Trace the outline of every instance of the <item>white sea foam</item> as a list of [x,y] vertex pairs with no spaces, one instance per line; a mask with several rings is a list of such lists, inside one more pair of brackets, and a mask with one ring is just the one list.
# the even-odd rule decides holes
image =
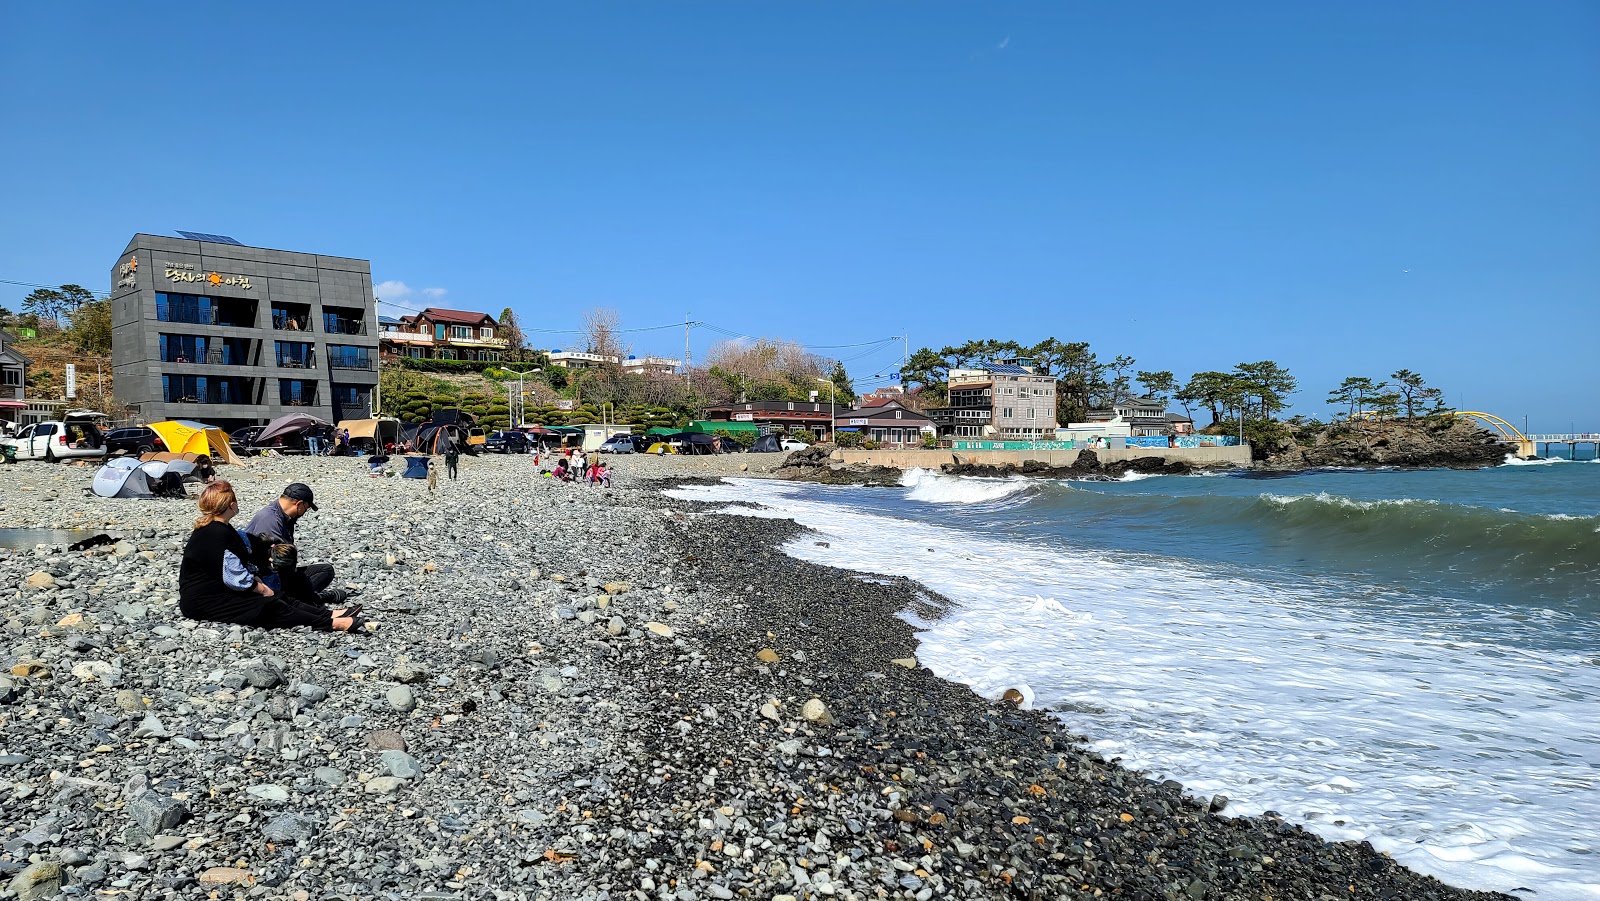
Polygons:
[[930,503],[951,504],[979,503],[998,500],[1028,489],[1030,485],[1029,480],[1019,477],[1004,479],[950,476],[923,469],[911,469],[902,474],[901,485],[910,489],[906,496],[908,499]]
[[1121,476],[1119,481],[1130,482],[1159,477],[1161,473],[1144,473],[1132,471],[1128,471]]
[[1437,501],[1409,498],[1359,500],[1323,492],[1315,494],[1299,495],[1286,495],[1264,494],[1260,497],[1275,506],[1286,507],[1302,503],[1318,503],[1350,509],[1368,510],[1386,507],[1397,507],[1417,505],[1438,505]]
[[1566,459],[1556,457],[1535,459],[1522,459],[1513,454],[1507,454],[1502,465],[1523,466],[1546,465],[1573,462]]
[[[1368,604],[1347,603],[1329,587],[1275,585],[1187,571],[1180,565],[1065,551],[1017,555],[1013,546],[981,534],[830,503],[831,492],[769,482],[679,488],[677,496],[716,501],[760,501],[768,508],[729,507],[729,513],[791,517],[822,534],[830,547],[799,538],[786,549],[798,557],[854,570],[914,577],[958,604],[924,628],[917,657],[936,672],[992,698],[1015,686],[1092,739],[1095,750],[1155,776],[1177,778],[1194,794],[1227,793],[1237,814],[1277,810],[1331,839],[1363,838],[1404,864],[1463,887],[1503,890],[1531,886],[1543,901],[1600,900],[1600,731],[1592,714],[1600,705],[1600,669],[1583,656],[1539,651],[1463,634],[1450,605],[1375,619]],[[1540,627],[1581,633],[1594,625],[1567,618]],[[913,557],[892,552],[905,547],[936,549]]]

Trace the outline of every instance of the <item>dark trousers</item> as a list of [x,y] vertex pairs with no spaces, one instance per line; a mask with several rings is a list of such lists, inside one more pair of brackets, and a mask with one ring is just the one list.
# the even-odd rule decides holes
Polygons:
[[457,480],[459,455],[448,454],[445,457],[448,475],[451,480]]
[[180,608],[184,615],[195,620],[230,623],[261,628],[288,628],[304,626],[326,631],[332,631],[332,615],[327,609],[309,604],[281,595],[264,597],[251,592],[237,592],[197,599],[181,599]]
[[305,603],[316,604],[321,603],[320,592],[328,588],[335,576],[334,568],[328,564],[313,564],[308,566],[297,568],[293,574],[281,574],[284,591],[281,593],[287,597]]

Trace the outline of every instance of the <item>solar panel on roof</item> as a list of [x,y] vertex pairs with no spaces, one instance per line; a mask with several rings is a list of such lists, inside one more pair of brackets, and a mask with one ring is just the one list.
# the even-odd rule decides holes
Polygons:
[[223,235],[183,231],[176,231],[179,235],[188,239],[211,243],[225,244],[239,246],[244,246],[242,243],[231,237]]

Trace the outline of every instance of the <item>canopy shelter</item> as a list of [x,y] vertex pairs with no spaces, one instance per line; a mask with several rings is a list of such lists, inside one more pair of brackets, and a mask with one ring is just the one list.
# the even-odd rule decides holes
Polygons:
[[751,447],[749,452],[756,453],[777,453],[782,451],[780,440],[776,434],[770,434],[759,437]]
[[254,443],[258,445],[279,437],[313,428],[330,426],[328,422],[310,414],[297,412],[284,415],[273,420],[259,433],[255,436]]
[[338,431],[348,431],[351,443],[354,447],[359,442],[370,442],[379,452],[390,443],[398,445],[401,441],[401,424],[398,419],[381,417],[355,420],[342,420],[335,425]]
[[670,436],[678,433],[678,429],[667,427],[653,427],[646,430],[644,434],[647,436]]
[[168,451],[179,454],[191,453],[208,456],[213,463],[237,464],[241,462],[230,446],[228,435],[217,427],[190,420],[168,420],[162,422],[152,423],[148,427],[159,435]]
[[761,431],[761,426],[753,422],[739,421],[725,421],[697,420],[692,422],[683,430],[689,432],[701,432],[711,434],[720,431],[725,431],[732,435],[736,435],[742,432],[758,435]]
[[90,488],[98,496],[110,498],[146,498],[158,496],[185,496],[181,472],[171,470],[172,466],[193,466],[182,461],[157,461],[145,462],[129,457],[118,457],[107,461],[96,473]]

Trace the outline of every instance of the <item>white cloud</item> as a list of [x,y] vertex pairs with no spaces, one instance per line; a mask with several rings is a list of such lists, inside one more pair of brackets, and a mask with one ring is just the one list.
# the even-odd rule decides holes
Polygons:
[[1010,38],[1008,36],[1003,39],[996,45],[996,49],[1002,50],[1008,47]]
[[431,287],[422,289],[422,293],[431,298],[437,298],[442,297],[448,293],[446,288],[439,287]]
[[377,298],[386,301],[399,301],[412,294],[412,289],[402,281],[394,280],[388,280],[374,286],[374,293]]

